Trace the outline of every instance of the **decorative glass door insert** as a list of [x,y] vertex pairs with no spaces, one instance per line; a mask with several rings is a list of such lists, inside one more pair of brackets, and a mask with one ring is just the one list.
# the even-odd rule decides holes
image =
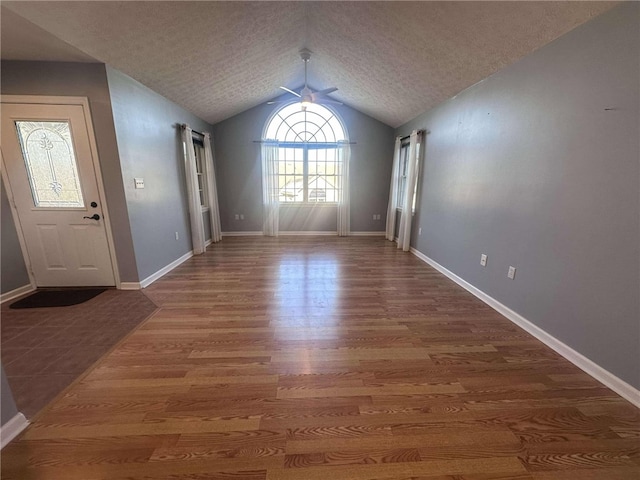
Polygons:
[[64,208],[84,208],[84,203],[69,122],[63,121],[16,121],[15,123],[25,163],[35,207]]

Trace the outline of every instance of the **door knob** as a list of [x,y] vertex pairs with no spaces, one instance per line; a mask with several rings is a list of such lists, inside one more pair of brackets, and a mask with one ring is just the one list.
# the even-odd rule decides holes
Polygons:
[[85,216],[82,218],[86,219],[99,220],[100,220],[100,216],[101,215],[95,214],[91,216]]

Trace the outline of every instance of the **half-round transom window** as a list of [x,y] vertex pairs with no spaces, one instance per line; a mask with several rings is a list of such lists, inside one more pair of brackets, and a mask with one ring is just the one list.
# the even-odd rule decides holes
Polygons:
[[301,110],[299,102],[284,107],[273,115],[265,130],[265,140],[277,141],[278,146],[277,163],[278,198],[280,203],[337,203],[340,197],[342,168],[341,167],[342,157],[339,153],[340,144],[347,140],[346,132],[338,118],[326,107],[316,104],[309,105],[306,110]]
[[301,110],[299,102],[284,107],[273,116],[266,130],[265,139],[276,140],[280,142],[303,143],[307,142],[322,143],[336,143],[347,139],[345,132],[340,122],[334,114],[324,106],[316,104],[310,104],[305,111]]

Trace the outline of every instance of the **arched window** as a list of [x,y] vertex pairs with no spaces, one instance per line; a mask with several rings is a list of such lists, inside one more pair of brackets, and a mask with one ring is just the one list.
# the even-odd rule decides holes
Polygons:
[[340,195],[342,169],[340,167],[341,156],[338,151],[339,145],[347,140],[346,132],[340,121],[332,111],[322,105],[312,104],[302,111],[299,102],[283,107],[272,116],[265,129],[264,139],[277,141],[278,147],[278,200],[282,203],[338,203]]

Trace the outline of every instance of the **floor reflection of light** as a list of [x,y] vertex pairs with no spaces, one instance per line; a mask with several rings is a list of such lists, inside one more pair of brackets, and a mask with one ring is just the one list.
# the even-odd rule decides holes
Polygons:
[[[300,340],[302,344],[307,340],[336,333],[336,327],[338,323],[338,310],[340,302],[340,267],[336,258],[332,255],[325,253],[315,253],[311,252],[291,253],[282,258],[278,266],[275,296],[270,315],[276,327],[275,334],[276,340]],[[310,372],[312,368],[308,349],[300,349],[300,357],[296,362],[305,366],[304,370]]]

